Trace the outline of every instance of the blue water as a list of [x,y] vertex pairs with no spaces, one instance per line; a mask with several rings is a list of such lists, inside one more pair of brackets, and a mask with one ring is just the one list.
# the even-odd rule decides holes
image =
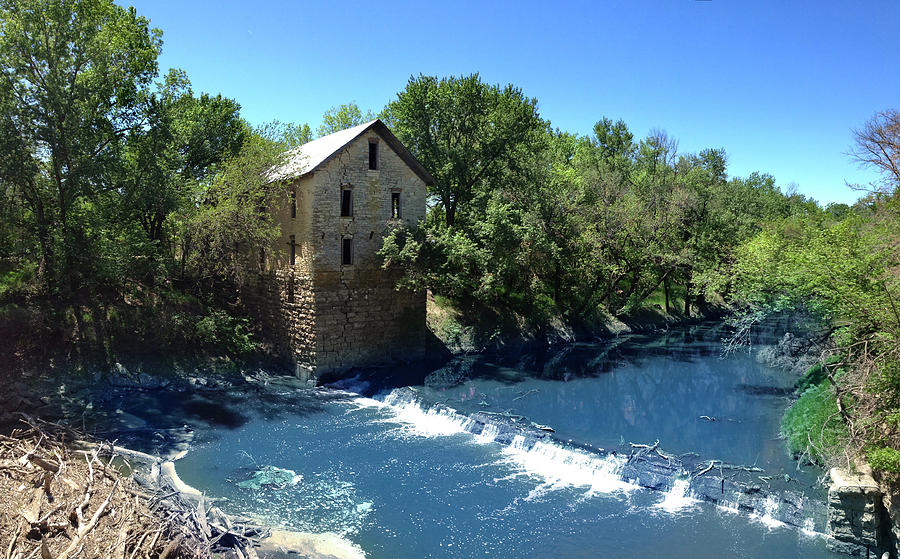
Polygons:
[[[576,346],[549,358],[528,356],[511,365],[481,360],[473,364],[470,379],[455,388],[415,387],[416,401],[398,400],[390,387],[375,389],[363,382],[330,389],[282,390],[288,401],[278,412],[255,413],[241,426],[199,429],[196,446],[176,465],[183,479],[213,497],[228,499],[219,505],[227,511],[249,513],[274,524],[301,531],[338,533],[354,543],[370,558],[418,557],[670,557],[836,557],[825,550],[821,519],[811,519],[807,531],[785,526],[761,514],[750,516],[696,501],[674,489],[667,494],[637,488],[615,475],[622,457],[591,453],[590,448],[658,442],[669,453],[697,453],[703,458],[762,467],[767,475],[790,475],[792,487],[820,500],[825,494],[815,482],[818,471],[799,471],[777,437],[779,419],[789,400],[781,392],[793,381],[742,354],[720,360],[718,332],[698,327],[664,337],[632,337],[611,350],[609,343]],[[466,416],[477,411],[514,414],[553,428],[556,439],[525,448],[496,444],[487,432],[477,436],[465,431]],[[303,478],[296,486],[255,491],[237,486],[263,464],[292,470]]]

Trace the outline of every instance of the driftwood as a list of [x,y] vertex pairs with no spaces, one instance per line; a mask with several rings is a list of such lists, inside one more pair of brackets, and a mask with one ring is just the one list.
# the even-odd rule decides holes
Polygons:
[[[256,559],[254,548],[268,533],[267,529],[247,521],[235,522],[215,507],[208,507],[201,494],[199,503],[170,485],[167,477],[159,475],[161,462],[158,458],[107,443],[85,440],[84,435],[63,426],[22,415],[24,428],[15,430],[10,436],[0,434],[0,490],[10,497],[0,505],[0,541],[4,542],[0,559],[40,558],[45,559],[71,559],[75,557],[109,557],[119,559],[154,557],[172,559],[208,559],[218,552],[229,552],[232,556]],[[147,475],[138,473],[126,478],[114,467],[114,459],[124,460],[131,470],[130,460],[144,465]]]
[[[672,457],[661,452],[658,448],[659,441],[658,439],[651,445],[639,443],[630,443],[631,448],[633,449],[632,456],[644,454],[655,453],[662,458],[668,461],[672,461]],[[633,451],[637,448],[637,452]]]

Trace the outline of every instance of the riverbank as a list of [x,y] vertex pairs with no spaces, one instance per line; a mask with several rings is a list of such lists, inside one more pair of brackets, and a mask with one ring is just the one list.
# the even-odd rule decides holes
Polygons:
[[600,311],[589,320],[574,322],[561,315],[545,316],[537,318],[522,315],[510,310],[499,311],[482,306],[461,308],[448,299],[428,293],[425,321],[432,336],[432,351],[458,355],[464,354],[509,353],[564,346],[569,343],[613,338],[632,333],[662,333],[670,329],[722,318],[727,314],[727,309],[721,305],[707,304],[700,308],[693,307],[691,316],[672,309],[667,312],[658,304],[646,305],[620,317]]
[[[72,427],[39,419],[23,411],[3,411],[3,433],[0,437],[0,491],[15,497],[0,504],[0,541],[9,542],[7,557],[23,558],[45,547],[54,559],[84,552],[86,557],[220,558],[231,559],[277,559],[297,554],[314,559],[360,559],[365,556],[356,547],[336,534],[314,534],[265,526],[265,521],[219,510],[214,496],[207,496],[180,480],[174,462],[186,454],[193,432],[188,426],[176,429],[166,427],[170,422],[187,420],[198,400],[193,392],[164,379],[155,379],[153,387],[145,374],[144,387],[94,383],[97,397],[84,405],[83,422],[92,428],[90,434]],[[137,399],[152,392],[161,400],[185,395],[180,413],[160,419],[157,426],[147,424],[149,409],[137,416],[118,407],[116,400]],[[229,416],[227,390],[238,388],[237,379],[204,384],[196,392],[205,392],[211,405],[224,399],[222,413],[208,413],[204,421],[215,423]],[[68,407],[70,399],[58,393],[43,397],[46,406]],[[106,442],[121,437],[129,445],[145,449],[154,454]],[[70,383],[77,394],[84,393],[84,380]],[[27,397],[16,397],[20,409],[34,403]],[[267,385],[268,377],[254,379]]]
[[130,465],[106,445],[87,448],[74,442],[81,435],[63,426],[32,420],[26,423],[23,418],[22,427],[0,437],[0,492],[7,497],[0,502],[0,541],[4,542],[5,558],[34,557],[38,552],[44,558],[64,559],[81,554],[86,557],[129,557],[140,556],[164,558],[192,557],[196,547],[192,532],[184,529],[186,523],[173,515],[159,492],[139,485],[131,474]]

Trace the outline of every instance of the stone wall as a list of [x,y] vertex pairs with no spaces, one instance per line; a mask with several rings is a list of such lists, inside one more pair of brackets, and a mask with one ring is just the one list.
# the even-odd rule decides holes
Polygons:
[[[399,221],[411,227],[425,217],[425,184],[373,130],[353,141],[315,173],[315,194],[311,242],[314,274],[317,370],[320,374],[347,369],[354,366],[420,358],[424,355],[425,317],[425,293],[394,289],[398,277],[381,268],[382,260],[378,255],[385,233]],[[341,243],[343,238],[352,238],[352,265],[341,265]],[[352,216],[341,216],[341,190],[352,190]],[[369,170],[369,142],[378,143],[378,170]],[[393,192],[400,195],[400,220],[392,219],[391,200]]]
[[883,536],[890,551],[892,557],[900,557],[900,485],[894,480],[884,478],[887,476],[879,476],[876,472],[875,478],[879,485],[882,495],[882,503],[885,514],[883,526]]
[[[376,253],[381,248],[384,234],[397,223],[414,226],[425,215],[425,184],[374,130],[370,130],[343,148],[313,173],[295,181],[290,189],[296,202],[296,215],[291,216],[291,193],[274,216],[281,226],[281,238],[266,251],[264,269],[257,281],[257,286],[245,288],[244,302],[261,320],[267,335],[297,368],[298,376],[306,377],[338,372],[357,366],[418,359],[424,356],[425,324],[425,293],[394,289],[398,276],[381,268],[382,260]],[[352,191],[352,216],[341,216],[341,190]],[[352,239],[352,265],[342,265],[342,240]],[[378,170],[369,170],[369,141],[378,143]],[[400,219],[392,218],[392,195],[400,196]],[[293,266],[289,255],[292,238],[296,252]]]
[[885,532],[887,525],[887,516],[882,499],[882,493],[870,472],[863,471],[854,473],[838,468],[833,468],[830,472],[832,482],[828,494],[828,538],[827,546],[830,550],[857,557],[881,557],[889,547]]

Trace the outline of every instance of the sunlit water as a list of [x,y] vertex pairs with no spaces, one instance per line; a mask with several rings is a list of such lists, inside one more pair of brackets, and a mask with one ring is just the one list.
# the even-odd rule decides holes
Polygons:
[[[660,449],[765,468],[767,476],[789,474],[794,485],[815,500],[825,497],[812,472],[799,472],[777,437],[780,417],[789,400],[778,391],[793,381],[741,354],[720,360],[718,334],[700,327],[665,337],[632,337],[611,351],[609,342],[580,346],[547,360],[529,356],[516,365],[478,362],[469,381],[449,389],[418,386],[415,400],[399,397],[400,391],[358,394],[350,389],[366,387],[365,383],[345,383],[338,388],[295,392],[296,404],[254,415],[240,427],[199,430],[197,445],[176,465],[184,480],[223,501],[222,509],[253,514],[277,525],[303,531],[341,533],[373,558],[418,557],[685,557],[833,557],[825,548],[820,519],[809,518],[802,530],[783,525],[765,511],[750,515],[695,500],[678,480],[667,493],[640,489],[618,474],[626,457],[593,452],[593,448],[659,441]],[[483,411],[519,415],[555,430],[553,439],[532,440],[519,435],[499,445],[498,429],[490,424],[473,434],[471,414]],[[255,491],[237,486],[263,464],[290,469],[303,478],[296,486]]]

